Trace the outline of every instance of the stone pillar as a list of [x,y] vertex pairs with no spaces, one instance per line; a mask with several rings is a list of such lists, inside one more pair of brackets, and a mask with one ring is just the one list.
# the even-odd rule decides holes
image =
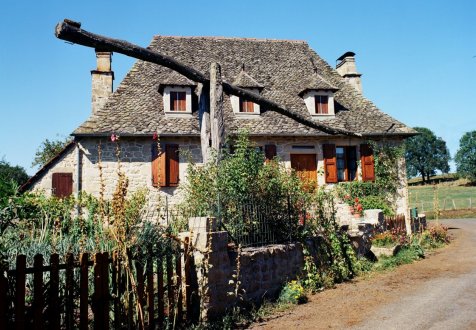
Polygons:
[[102,108],[109,97],[112,94],[113,88],[114,73],[111,69],[111,62],[112,52],[103,52],[96,50],[96,54],[97,66],[96,70],[91,70],[92,82],[92,113],[95,114]]
[[226,310],[234,305],[235,301],[233,294],[234,286],[229,282],[232,277],[232,268],[228,254],[227,248],[228,240],[228,235],[226,231],[217,231],[217,219],[209,217],[198,217],[189,219],[190,240],[194,253],[194,258],[196,266],[198,282],[201,300],[201,308],[202,318],[207,320],[216,318],[222,316]]

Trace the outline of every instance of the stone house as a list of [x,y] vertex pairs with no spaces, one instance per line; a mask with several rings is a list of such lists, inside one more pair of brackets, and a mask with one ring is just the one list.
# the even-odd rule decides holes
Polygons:
[[[296,170],[300,176],[313,180],[320,186],[355,180],[374,181],[374,165],[372,151],[368,144],[369,140],[390,140],[400,144],[407,137],[414,135],[415,131],[381,111],[362,95],[361,74],[357,72],[354,53],[348,52],[339,58],[336,68],[331,67],[303,41],[210,37],[173,37],[155,36],[148,49],[157,50],[201,72],[208,72],[211,62],[220,63],[223,80],[242,88],[250,90],[312,121],[323,123],[335,129],[357,133],[358,136],[332,135],[297,121],[290,116],[269,110],[244,98],[227,94],[223,95],[224,123],[227,134],[232,135],[245,128],[252,140],[262,147],[267,158],[277,157],[288,167]],[[22,189],[40,189],[57,196],[63,196],[84,191],[98,196],[101,182],[99,167],[101,165],[106,197],[112,196],[117,180],[118,158],[121,168],[128,177],[130,191],[146,187],[150,193],[150,216],[154,217],[158,203],[166,197],[171,204],[180,201],[179,183],[185,181],[187,164],[191,160],[196,163],[204,162],[204,149],[209,147],[201,135],[203,117],[199,110],[199,94],[201,86],[169,68],[138,60],[113,93],[114,74],[111,68],[111,53],[96,51],[97,68],[92,71],[92,112],[87,120],[72,133],[75,140],[40,170],[24,185]],[[406,214],[408,208],[404,159],[399,164],[401,183],[398,193],[397,212]],[[119,142],[111,142],[111,137],[119,136]],[[156,149],[158,137],[161,152]]]

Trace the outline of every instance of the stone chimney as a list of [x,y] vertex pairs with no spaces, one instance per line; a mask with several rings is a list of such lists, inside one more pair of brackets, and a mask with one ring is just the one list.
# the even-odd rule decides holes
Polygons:
[[92,113],[96,114],[98,110],[102,108],[108,98],[112,94],[113,88],[114,73],[111,69],[111,64],[112,52],[105,52],[96,50],[96,54],[97,66],[96,70],[91,70],[92,82]]
[[355,61],[355,53],[349,51],[344,54],[337,59],[338,63],[337,62],[336,68],[337,72],[358,91],[362,94],[361,74],[357,72]]

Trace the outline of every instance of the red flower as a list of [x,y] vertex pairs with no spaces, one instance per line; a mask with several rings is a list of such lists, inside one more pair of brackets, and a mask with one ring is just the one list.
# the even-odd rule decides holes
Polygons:
[[153,140],[157,140],[158,139],[158,135],[157,132],[154,132],[153,137],[152,136]]
[[354,201],[356,202],[354,203],[358,203],[359,201],[360,200],[356,197]]

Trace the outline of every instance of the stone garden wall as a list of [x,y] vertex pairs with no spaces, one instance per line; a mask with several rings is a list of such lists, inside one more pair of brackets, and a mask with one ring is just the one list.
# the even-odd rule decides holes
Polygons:
[[303,249],[299,243],[269,245],[264,247],[250,248],[245,248],[239,253],[234,249],[228,251],[228,236],[226,231],[216,231],[215,219],[205,218],[191,218],[189,223],[191,244],[194,248],[194,262],[198,271],[198,281],[200,288],[204,317],[209,318],[218,317],[235,305],[242,302],[249,303],[258,303],[267,298],[276,298],[285,283],[297,277],[302,270],[304,263]]

